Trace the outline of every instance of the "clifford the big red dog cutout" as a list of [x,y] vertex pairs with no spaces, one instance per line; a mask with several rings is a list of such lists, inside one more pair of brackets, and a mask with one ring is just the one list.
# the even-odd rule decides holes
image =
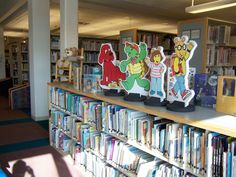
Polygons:
[[114,51],[111,44],[109,43],[105,43],[101,45],[100,52],[98,58],[98,62],[102,67],[102,80],[100,81],[100,85],[104,90],[104,94],[108,96],[118,96],[124,94],[121,92],[122,88],[120,85],[120,81],[125,80],[126,78],[126,74],[121,72],[119,66],[119,61],[117,61],[115,52]]

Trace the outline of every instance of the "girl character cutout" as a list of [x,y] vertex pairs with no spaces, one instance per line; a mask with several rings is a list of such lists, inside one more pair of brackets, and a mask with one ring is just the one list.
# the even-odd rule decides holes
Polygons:
[[151,80],[150,93],[149,93],[151,97],[160,97],[162,102],[166,96],[165,92],[164,91],[164,84],[163,79],[164,81],[164,75],[166,71],[166,67],[164,63],[163,63],[165,60],[165,56],[163,52],[163,47],[158,47],[157,49],[153,48],[151,52],[150,59],[148,58],[146,61],[147,64],[150,69],[151,73],[150,71]]

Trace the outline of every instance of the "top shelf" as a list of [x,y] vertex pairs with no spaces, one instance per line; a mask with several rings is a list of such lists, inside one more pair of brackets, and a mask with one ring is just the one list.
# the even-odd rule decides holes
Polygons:
[[169,111],[164,107],[153,107],[144,105],[142,102],[132,102],[124,101],[122,97],[108,97],[101,93],[87,93],[73,88],[73,85],[62,83],[48,83],[49,86],[57,87],[67,91],[88,97],[95,99],[122,106],[131,109],[147,113],[156,116],[169,119],[177,122],[190,125],[196,127],[220,133],[229,136],[236,137],[236,117],[229,115],[219,113],[214,110],[207,108],[196,106],[196,112],[185,113],[173,112]]

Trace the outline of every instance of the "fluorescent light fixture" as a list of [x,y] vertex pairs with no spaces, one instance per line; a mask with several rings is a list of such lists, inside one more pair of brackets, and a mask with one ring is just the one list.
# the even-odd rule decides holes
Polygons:
[[192,0],[192,6],[188,7],[185,8],[185,12],[189,13],[193,13],[193,14],[216,10],[226,8],[236,6],[236,0],[218,0],[211,2],[201,4],[197,5],[194,5],[194,0]]

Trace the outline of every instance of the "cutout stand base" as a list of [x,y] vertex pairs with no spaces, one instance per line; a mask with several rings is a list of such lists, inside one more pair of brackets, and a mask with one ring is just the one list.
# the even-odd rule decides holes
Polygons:
[[195,111],[195,106],[194,104],[190,104],[186,107],[185,107],[183,102],[179,102],[175,101],[175,102],[167,104],[167,110],[178,112],[191,112]]
[[107,96],[124,96],[125,94],[125,92],[123,90],[119,91],[115,89],[112,89],[108,90],[104,90],[104,95]]
[[124,100],[129,101],[134,101],[132,102],[140,101],[144,101],[146,98],[147,97],[139,94],[133,93],[129,93],[131,94],[128,94],[124,96]]
[[160,98],[154,97],[150,97],[144,101],[145,106],[146,105],[153,106],[165,106],[167,104],[166,100],[164,100],[161,102]]

